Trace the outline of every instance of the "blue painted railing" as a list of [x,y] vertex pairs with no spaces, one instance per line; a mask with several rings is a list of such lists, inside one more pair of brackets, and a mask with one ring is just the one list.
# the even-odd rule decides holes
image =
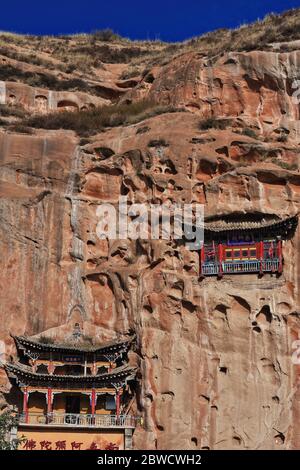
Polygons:
[[274,259],[255,260],[243,261],[221,262],[222,270],[219,269],[219,263],[210,262],[206,262],[202,263],[202,274],[206,276],[214,275],[218,275],[220,272],[224,274],[256,273],[257,272],[278,272],[280,263],[278,258],[272,258]]

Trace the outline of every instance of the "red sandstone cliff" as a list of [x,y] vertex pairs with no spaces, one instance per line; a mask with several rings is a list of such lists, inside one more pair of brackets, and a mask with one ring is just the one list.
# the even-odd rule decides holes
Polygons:
[[[141,368],[135,408],[144,418],[144,425],[135,431],[134,446],[143,449],[246,449],[300,449],[298,423],[300,412],[299,368],[291,363],[292,345],[300,328],[299,258],[300,246],[299,231],[284,247],[285,266],[282,277],[249,275],[199,280],[199,256],[172,241],[102,242],[96,236],[96,208],[102,201],[116,203],[120,195],[127,195],[131,202],[197,202],[205,204],[206,216],[223,216],[234,213],[287,217],[300,211],[299,147],[300,143],[299,105],[293,97],[293,82],[299,79],[300,51],[298,43],[293,41],[283,52],[277,44],[258,51],[229,51],[214,57],[196,48],[177,50],[164,63],[150,64],[143,75],[139,63],[135,78],[125,79],[128,63],[106,64],[94,69],[93,80],[82,72],[80,78],[91,86],[88,90],[57,91],[31,86],[20,79],[18,83],[2,80],[0,88],[0,104],[13,108],[19,102],[27,111],[47,113],[58,107],[87,107],[117,102],[133,102],[143,99],[178,108],[177,112],[159,114],[132,124],[107,128],[83,141],[73,131],[33,129],[31,134],[18,133],[8,126],[16,117],[4,118],[0,132],[0,235],[1,257],[0,282],[0,339],[5,343],[7,357],[16,353],[10,333],[32,335],[45,334],[59,340],[79,322],[87,336],[103,341],[136,333],[138,350],[130,357]],[[37,66],[4,56],[3,61],[23,70],[37,71]],[[51,51],[41,52],[54,62],[55,75],[59,75],[55,54]],[[10,390],[7,377],[1,372],[2,392]],[[15,45],[20,54],[23,46]],[[158,53],[164,54],[163,44]]]

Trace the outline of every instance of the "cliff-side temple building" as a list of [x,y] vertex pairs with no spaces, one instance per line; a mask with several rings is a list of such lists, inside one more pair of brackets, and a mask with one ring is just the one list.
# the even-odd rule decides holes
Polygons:
[[240,216],[240,219],[209,221],[205,223],[205,239],[200,255],[200,272],[202,277],[211,276],[222,276],[228,274],[257,273],[262,275],[265,273],[274,273],[281,274],[283,269],[283,256],[282,249],[284,241],[289,239],[294,235],[298,222],[298,217],[294,216],[281,220],[252,220],[243,221]]
[[79,342],[69,345],[57,344],[22,336],[15,336],[15,340],[19,356],[17,362],[6,363],[5,368],[13,386],[11,393],[15,407],[19,410],[19,424],[17,432],[19,437],[25,437],[20,447],[26,450],[74,450],[97,449],[131,449],[132,435],[135,426],[135,419],[130,413],[130,408],[134,398],[133,385],[136,371],[126,363],[127,355],[132,343],[125,341],[95,346],[85,346]]

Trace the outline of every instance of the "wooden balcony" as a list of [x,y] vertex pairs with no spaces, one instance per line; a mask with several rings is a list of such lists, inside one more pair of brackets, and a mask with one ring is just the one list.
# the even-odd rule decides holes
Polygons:
[[259,273],[261,272],[266,273],[271,272],[275,273],[279,271],[280,263],[279,258],[272,258],[274,259],[254,260],[242,261],[238,261],[222,262],[220,267],[220,263],[216,262],[206,262],[202,264],[202,274],[205,276],[214,276],[222,274],[230,274],[253,273]]
[[19,425],[23,426],[48,427],[59,427],[67,428],[65,427],[86,428],[105,428],[109,429],[120,428],[124,429],[127,428],[135,428],[136,424],[137,418],[129,415],[122,415],[118,416],[114,415],[69,414],[63,413],[53,413],[49,414],[37,413],[29,413],[28,415],[24,414],[19,414]]

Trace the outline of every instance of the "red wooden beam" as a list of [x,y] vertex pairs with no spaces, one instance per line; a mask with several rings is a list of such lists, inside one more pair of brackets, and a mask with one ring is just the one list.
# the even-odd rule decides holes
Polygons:
[[264,243],[262,240],[260,243],[260,274],[263,274],[263,266],[264,250]]
[[116,396],[116,415],[118,419],[120,412],[120,389],[117,389]]
[[28,423],[28,390],[26,386],[23,390],[23,413],[25,416],[25,423]]
[[218,247],[218,256],[219,262],[218,266],[219,272],[219,276],[222,276],[223,274],[222,261],[223,263],[223,248],[222,244],[219,244]]
[[203,272],[203,265],[205,261],[205,250],[204,245],[203,245],[200,252],[200,274],[204,275]]
[[281,273],[282,273],[283,269],[283,264],[282,247],[282,242],[280,239],[277,244],[277,249],[279,261],[279,265],[278,272]]
[[92,389],[91,396],[91,414],[93,415],[95,414],[96,406],[96,393],[95,389]]
[[47,413],[48,415],[52,413],[52,405],[53,397],[52,388],[49,387],[47,390]]

